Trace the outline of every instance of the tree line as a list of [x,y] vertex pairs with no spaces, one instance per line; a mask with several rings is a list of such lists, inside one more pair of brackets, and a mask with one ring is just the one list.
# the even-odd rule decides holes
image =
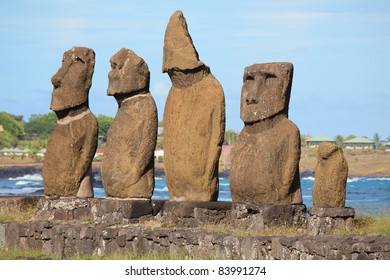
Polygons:
[[[57,119],[56,114],[52,112],[45,114],[34,114],[25,122],[22,115],[14,115],[4,112],[0,112],[0,124],[3,128],[3,131],[0,131],[0,149],[5,148],[20,147],[38,150],[46,147],[48,138],[52,132],[56,124]],[[105,115],[98,115],[97,117],[99,132],[99,139],[105,139],[109,128],[113,120],[113,117]],[[231,129],[225,130],[224,144],[233,144],[237,142],[239,133]],[[390,136],[384,139],[376,132],[371,139],[375,142],[375,148],[379,149],[385,141],[390,142]],[[336,135],[335,138],[336,143],[340,145],[345,141],[357,137],[354,135],[350,135],[344,138],[342,135]],[[157,143],[157,148],[162,149],[163,147],[163,132],[158,136]],[[301,143],[304,147],[306,140],[306,136],[301,134]],[[158,126],[162,128],[162,121],[158,122]],[[99,145],[104,145],[104,140]]]
[[[0,132],[0,149],[5,148],[12,148],[19,147],[39,150],[46,147],[48,138],[52,132],[57,122],[57,118],[54,112],[52,112],[45,114],[34,114],[26,121],[23,120],[23,116],[19,115],[14,115],[4,112],[0,112],[0,124],[4,130]],[[99,115],[97,118],[99,130],[99,135],[105,137],[113,119],[113,117],[103,115]]]

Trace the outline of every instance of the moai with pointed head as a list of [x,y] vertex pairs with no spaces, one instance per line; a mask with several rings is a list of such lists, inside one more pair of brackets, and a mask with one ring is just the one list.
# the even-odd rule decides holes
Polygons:
[[218,167],[225,127],[225,106],[223,90],[220,84],[210,72],[209,67],[199,60],[198,54],[194,46],[190,35],[188,31],[186,21],[181,11],[176,11],[171,17],[165,32],[163,58],[163,71],[169,74],[172,84],[165,106],[163,121],[164,131],[164,164],[165,174],[170,200],[183,201],[216,201],[218,197]]
[[110,58],[111,69],[108,76],[109,82],[107,94],[114,97],[118,103],[118,111],[108,131],[106,144],[102,164],[102,169],[101,174],[105,192],[108,197],[127,198],[150,199],[153,193],[154,187],[154,151],[156,146],[157,134],[157,110],[154,99],[149,91],[150,74],[147,65],[143,59],[139,57],[131,50],[123,48]]
[[245,125],[232,151],[230,182],[232,202],[246,202],[260,204],[285,204],[294,204],[303,202],[300,187],[299,163],[300,157],[300,133],[296,125],[288,119],[288,111],[293,73],[293,65],[289,63],[267,63],[251,65],[245,68],[241,99],[240,116]]
[[91,86],[95,60],[95,54],[92,49],[81,47],[74,47],[64,53],[61,67],[51,80],[54,87],[50,107],[56,114],[58,119],[57,123],[49,139],[42,171],[44,190],[45,196],[50,196],[69,197],[73,196],[82,197],[93,197],[93,191],[91,173],[91,164],[96,151],[98,134],[98,127],[96,118],[89,109],[88,100],[89,90]]
[[315,179],[312,191],[313,203],[313,207],[330,208],[341,208],[345,207],[346,191],[346,187],[348,172],[348,165],[341,149],[337,145],[330,143],[321,143],[318,148],[317,153],[317,165],[315,171]]

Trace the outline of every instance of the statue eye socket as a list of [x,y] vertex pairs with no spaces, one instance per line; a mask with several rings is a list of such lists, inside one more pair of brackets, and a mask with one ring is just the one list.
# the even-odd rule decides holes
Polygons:
[[244,82],[251,81],[255,80],[254,79],[254,77],[253,73],[248,72],[248,73],[245,74],[244,78]]
[[115,62],[110,62],[111,66],[111,67],[113,70],[116,69],[121,70],[123,66],[124,65],[120,64],[119,65]]
[[277,80],[277,76],[273,74],[269,73],[268,72],[265,76],[265,86],[268,87],[272,87],[275,83]]
[[72,58],[73,62],[79,62],[79,61],[83,63],[84,63],[83,59],[82,59],[78,56],[76,54],[72,54]]

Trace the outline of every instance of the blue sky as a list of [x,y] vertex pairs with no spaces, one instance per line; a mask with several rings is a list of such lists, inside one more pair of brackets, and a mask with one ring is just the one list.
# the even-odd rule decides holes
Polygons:
[[110,70],[109,58],[123,47],[131,49],[148,63],[151,74],[151,92],[157,103],[159,119],[163,116],[165,101],[171,84],[167,74],[161,73],[164,32],[171,14],[176,10],[182,10],[201,60],[210,67],[212,72],[222,85],[225,93],[227,128],[241,131],[243,124],[239,117],[239,106],[244,67],[256,63],[287,61],[294,63],[295,70],[290,105],[290,119],[297,124],[302,134],[334,136],[338,134],[371,137],[376,131],[384,138],[390,136],[390,0],[332,0],[322,1],[304,0],[260,1],[256,0],[236,1],[156,1],[90,1],[56,0],[58,1],[3,1],[0,12],[0,50],[1,56],[0,79],[0,111],[24,115],[25,121],[33,114],[48,114],[52,88],[50,79],[61,65],[62,53],[74,46],[83,46],[93,48],[96,54],[96,64],[90,96],[90,106],[95,115],[103,114],[114,116],[118,107],[114,98],[106,96],[108,81],[107,75]]

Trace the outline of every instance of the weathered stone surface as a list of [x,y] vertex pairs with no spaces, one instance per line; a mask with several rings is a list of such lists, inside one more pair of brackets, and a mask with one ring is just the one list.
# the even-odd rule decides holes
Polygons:
[[349,230],[353,227],[354,223],[354,216],[355,212],[353,208],[343,208],[345,207],[337,208],[332,207],[330,208],[322,208],[312,207],[307,210],[309,215],[307,225],[307,233],[314,236],[321,235],[331,234],[338,230],[343,230],[341,231]]
[[54,87],[52,95],[51,108],[56,114],[58,119],[57,123],[49,139],[44,163],[43,164],[42,173],[45,195],[50,196],[62,196],[93,197],[93,192],[91,174],[91,164],[96,150],[98,131],[97,120],[88,107],[88,95],[92,82],[92,77],[94,69],[94,61],[95,55],[92,49],[81,47],[75,47],[64,53],[62,66],[52,78],[52,83]]
[[321,143],[318,148],[317,155],[317,165],[315,171],[315,179],[312,192],[313,200],[313,207],[345,207],[346,191],[346,185],[348,173],[348,165],[341,149],[337,145],[330,143]]
[[172,16],[168,24],[165,35],[164,43],[163,72],[168,72],[172,85],[165,106],[163,122],[164,126],[164,166],[166,179],[170,195],[170,200],[189,201],[216,201],[218,196],[218,162],[224,135],[225,123],[225,106],[223,88],[211,73],[209,68],[200,61],[187,29],[186,21],[181,11],[177,11]]
[[182,12],[177,10],[171,17],[167,26],[165,34],[163,56],[163,72],[167,72],[171,70],[191,70],[199,67],[204,65],[202,61],[199,60],[198,54],[193,44],[193,42],[188,30],[187,24]]
[[[6,250],[16,248],[27,250],[33,249],[42,250],[47,253],[53,252],[63,258],[69,258],[76,255],[91,254],[103,255],[113,253],[126,254],[130,252],[136,254],[146,254],[150,257],[165,254],[171,258],[179,256],[197,257],[202,258],[208,257],[222,259],[289,259],[293,260],[318,259],[327,259],[331,260],[340,259],[390,259],[390,238],[386,236],[305,236],[287,237],[281,236],[277,237],[259,236],[238,236],[232,233],[223,233],[209,232],[203,229],[164,229],[160,228],[152,229],[143,228],[139,226],[129,227],[120,225],[112,226],[77,224],[55,224],[45,232],[45,223],[39,222],[31,222],[27,224],[15,223],[6,223],[0,224],[0,245]],[[19,236],[21,229],[27,227],[32,234],[26,237]]]
[[144,60],[136,55],[133,51],[123,48],[110,59],[112,69],[109,74],[109,78],[108,95],[114,96],[118,103],[118,110],[109,130],[103,158],[101,175],[106,195],[110,197],[127,198],[151,198],[154,188],[154,151],[156,146],[157,134],[157,110],[154,99],[149,91],[149,72],[148,67]]
[[245,125],[239,136],[239,139],[232,151],[230,180],[231,194],[233,202],[248,202],[260,204],[294,204],[302,202],[299,173],[300,147],[300,133],[296,125],[288,119],[288,109],[293,73],[293,65],[289,63],[268,63],[264,64],[255,64],[245,68],[241,99],[241,110],[240,115]]
[[331,207],[327,208],[321,207],[310,207],[308,210],[309,215],[313,216],[324,217],[335,217],[333,218],[340,217],[353,217],[355,213],[354,209],[349,207],[345,208],[343,207],[337,208]]
[[22,212],[36,206],[39,200],[39,196],[0,196],[0,213],[4,213],[18,211]]
[[0,224],[0,247],[2,248],[4,246],[5,242],[5,230],[6,226],[4,224]]
[[228,221],[233,225],[240,228],[252,229],[258,231],[262,231],[265,226],[301,226],[305,224],[306,220],[305,216],[306,214],[306,207],[304,204],[284,205],[260,205],[248,203],[233,203]]
[[139,221],[136,219],[143,217],[151,217],[153,214],[156,215],[161,211],[161,207],[154,210],[151,201],[144,199],[140,200],[126,199],[112,199],[90,198],[86,199],[74,198],[49,199],[45,197],[41,197],[37,205],[37,211],[35,217],[39,219],[52,220],[88,220],[92,219],[94,223],[103,223],[107,225],[114,224],[129,224],[130,222]]
[[219,224],[222,222],[227,222],[228,214],[232,206],[231,202],[201,202],[179,201],[168,201],[164,204],[162,213],[164,221],[168,223],[173,223],[179,226],[193,227],[197,227],[202,224]]

